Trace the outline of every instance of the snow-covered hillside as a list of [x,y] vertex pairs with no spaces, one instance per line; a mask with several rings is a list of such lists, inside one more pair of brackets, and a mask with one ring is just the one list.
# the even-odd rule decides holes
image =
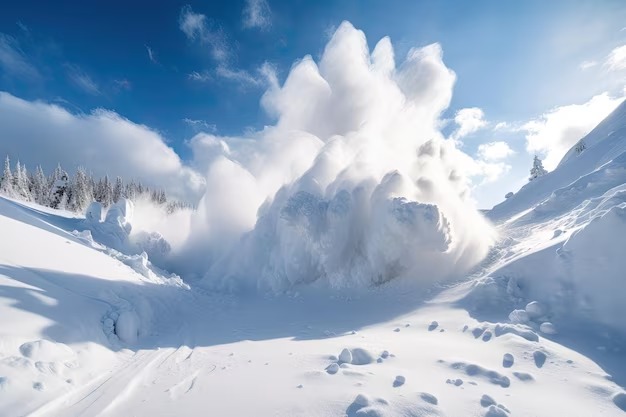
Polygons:
[[[131,232],[131,205],[121,202],[103,219],[93,207],[88,219],[0,197],[0,416],[116,416],[121,415],[210,416],[621,416],[626,412],[626,349],[624,258],[626,227],[626,156],[618,152],[626,137],[606,134],[607,140],[588,141],[588,149],[577,157],[568,157],[556,171],[534,181],[489,214],[499,221],[500,241],[475,273],[453,285],[424,288],[406,280],[395,280],[349,297],[320,288],[276,294],[223,294],[190,285],[152,265],[143,250],[165,245],[158,235],[138,240]],[[593,132],[624,132],[624,104],[602,126]],[[559,184],[548,193],[548,184]]]

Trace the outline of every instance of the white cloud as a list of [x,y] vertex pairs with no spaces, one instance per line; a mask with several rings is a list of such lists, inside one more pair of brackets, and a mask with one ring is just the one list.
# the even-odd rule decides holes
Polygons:
[[487,161],[497,161],[505,159],[515,153],[509,146],[506,142],[500,141],[496,141],[479,145],[477,153],[480,158]]
[[211,124],[203,120],[197,119],[196,119],[185,118],[181,120],[188,126],[195,130],[200,131],[204,130],[205,131],[214,132],[217,130],[217,126],[215,124]]
[[41,77],[38,71],[28,60],[25,54],[21,49],[17,40],[11,36],[0,33],[0,69],[6,74],[16,77],[26,79],[37,79]]
[[100,95],[101,93],[100,89],[97,83],[84,71],[79,67],[75,65],[66,64],[67,74],[69,78],[75,86],[87,93],[93,95]]
[[263,80],[257,76],[255,76],[248,72],[242,69],[233,69],[226,66],[219,66],[216,70],[216,75],[221,78],[234,82],[238,84],[242,87],[253,86],[259,86],[263,84]]
[[580,69],[583,70],[583,71],[596,66],[598,65],[598,63],[597,61],[589,60],[587,61],[583,61],[579,66]]
[[472,108],[465,108],[457,111],[454,117],[454,121],[458,126],[451,136],[451,139],[455,140],[459,140],[466,136],[475,132],[487,126],[487,123],[484,119],[484,113],[481,108],[474,107]]
[[114,89],[118,91],[123,90],[131,90],[132,88],[132,84],[129,80],[124,78],[125,79],[116,79],[113,81],[114,87]]
[[213,78],[209,72],[205,70],[205,71],[200,72],[196,71],[194,71],[188,74],[188,79],[195,81],[202,82],[206,82],[212,80]]
[[546,169],[551,170],[555,168],[563,156],[574,144],[588,133],[623,101],[624,97],[611,97],[607,92],[593,97],[587,103],[561,106],[553,109],[545,113],[538,118],[530,121],[523,125],[522,130],[526,132],[527,150],[532,153],[540,153],[545,155],[544,165]]
[[605,66],[611,71],[617,71],[626,70],[626,45],[622,45],[622,46],[614,48],[607,57],[605,62]]
[[198,42],[203,45],[209,47],[212,57],[219,62],[225,62],[229,60],[231,53],[226,37],[223,31],[215,26],[204,14],[194,13],[190,5],[182,7],[179,19],[179,28],[186,35],[189,40]]
[[0,92],[0,137],[4,138],[1,151],[8,153],[14,160],[18,158],[31,169],[40,163],[45,170],[51,170],[60,162],[69,172],[81,164],[98,175],[120,176],[127,179],[136,178],[148,185],[166,188],[172,196],[194,200],[202,190],[203,180],[196,172],[184,165],[176,153],[164,143],[164,139],[159,133],[143,125],[134,123],[111,111],[99,109],[88,115],[74,114],[59,106],[38,101],[34,102],[26,101],[4,92]]
[[266,29],[271,26],[271,10],[266,0],[246,0],[244,6],[242,19],[244,28],[251,28]]
[[494,126],[493,130],[496,131],[506,130],[510,129],[510,124],[507,122],[499,122]]
[[153,63],[158,64],[158,61],[156,57],[156,53],[154,51],[150,46],[146,45],[145,46],[146,50],[150,61]]

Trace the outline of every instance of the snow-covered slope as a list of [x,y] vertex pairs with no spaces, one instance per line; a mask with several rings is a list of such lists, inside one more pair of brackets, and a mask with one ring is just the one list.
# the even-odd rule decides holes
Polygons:
[[418,286],[411,280],[392,280],[349,296],[318,286],[304,285],[281,295],[217,293],[194,287],[150,264],[149,257],[165,254],[170,248],[159,234],[132,231],[132,205],[123,201],[103,216],[98,206],[91,206],[87,218],[0,198],[0,416],[309,416],[528,416],[621,416],[626,412],[626,305],[622,300],[626,290],[626,104],[622,105],[585,139],[588,148],[580,155],[569,154],[555,171],[534,181],[488,214],[498,222],[500,240],[474,274],[444,288]]
[[582,344],[556,343],[547,328],[537,330],[543,317],[533,316],[535,321],[520,325],[502,317],[492,293],[482,273],[467,283],[425,294],[396,282],[354,298],[337,297],[327,293],[275,296],[214,294],[184,285],[175,277],[164,277],[142,256],[129,256],[102,246],[89,238],[93,225],[63,212],[47,211],[0,197],[0,416],[113,416],[124,415],[187,416],[512,416],[620,416],[625,408],[623,353],[609,350],[584,350]]
[[624,101],[604,120],[586,136],[583,139],[587,147],[582,153],[578,154],[574,147],[568,151],[555,170],[528,183],[512,196],[490,210],[488,217],[497,222],[501,222],[521,212],[534,206],[550,196],[553,192],[569,185],[581,177],[591,173],[605,164],[618,157],[626,151],[626,101]]

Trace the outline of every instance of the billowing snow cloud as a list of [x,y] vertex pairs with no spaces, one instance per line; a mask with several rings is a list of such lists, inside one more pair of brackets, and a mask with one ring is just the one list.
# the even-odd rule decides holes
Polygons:
[[527,151],[545,155],[544,167],[549,170],[554,169],[565,154],[573,145],[590,131],[623,101],[625,97],[611,97],[607,92],[593,97],[587,103],[569,105],[558,107],[544,114],[539,118],[526,123],[521,129],[526,131]]
[[295,63],[282,86],[273,77],[261,104],[277,123],[243,137],[221,137],[201,132],[190,141],[196,164],[206,171],[207,191],[189,225],[190,234],[185,245],[175,248],[171,265],[181,272],[205,272],[204,281],[208,286],[265,288],[278,291],[309,283],[336,288],[368,287],[399,278],[428,283],[461,275],[483,258],[494,238],[492,229],[471,203],[466,172],[472,158],[457,149],[455,140],[446,140],[438,130],[440,114],[450,103],[456,75],[444,65],[439,44],[412,49],[397,67],[390,38],[382,38],[370,53],[364,33],[345,21],[330,39],[319,62],[308,56]]
[[41,164],[45,170],[51,171],[58,161],[68,170],[74,170],[78,164],[91,170],[97,175],[121,176],[127,179],[136,178],[148,185],[163,187],[173,196],[192,200],[200,195],[203,189],[204,179],[191,169],[184,166],[177,154],[166,145],[162,137],[156,132],[145,126],[133,123],[111,111],[97,110],[88,115],[75,115],[56,105],[22,100],[7,93],[0,92],[0,135],[2,142],[0,149],[14,158],[18,158],[31,169],[37,164]]

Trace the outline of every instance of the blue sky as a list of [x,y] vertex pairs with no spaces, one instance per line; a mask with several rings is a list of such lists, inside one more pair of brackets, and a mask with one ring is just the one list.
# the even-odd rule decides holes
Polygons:
[[[484,142],[505,141],[514,153],[507,158],[508,169],[497,180],[475,191],[480,204],[489,207],[526,175],[532,157],[528,151],[528,130],[519,128],[563,107],[588,103],[593,97],[606,92],[615,101],[623,96],[625,73],[606,64],[610,53],[626,43],[626,4],[622,1],[372,1],[245,1],[91,2],[79,1],[47,2],[26,1],[4,2],[0,8],[0,90],[27,101],[40,100],[57,103],[74,113],[88,113],[97,107],[111,110],[132,121],[156,129],[184,160],[192,156],[185,142],[199,130],[208,130],[221,135],[233,135],[274,122],[258,105],[267,84],[260,70],[264,63],[275,70],[281,83],[294,62],[307,54],[318,58],[334,29],[345,19],[366,33],[371,48],[382,36],[391,36],[398,61],[413,47],[437,42],[443,47],[444,63],[458,75],[451,104],[443,117],[452,119],[459,109],[476,107],[482,110],[482,125],[462,138],[462,149],[473,156]],[[183,20],[185,16],[204,16],[204,33],[185,29]],[[452,122],[443,129],[448,135],[456,128]],[[551,150],[540,145],[534,148],[546,154]],[[603,104],[603,110],[614,104],[612,100]]]

